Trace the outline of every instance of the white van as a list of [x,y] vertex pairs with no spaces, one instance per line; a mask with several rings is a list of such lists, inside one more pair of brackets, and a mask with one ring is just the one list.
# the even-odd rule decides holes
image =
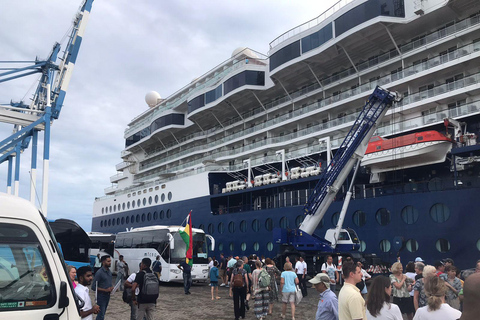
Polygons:
[[0,319],[16,320],[37,319],[60,320],[69,319],[81,319],[76,305],[81,303],[74,294],[72,285],[68,278],[64,262],[52,232],[47,222],[41,213],[29,202],[20,198],[0,193]]

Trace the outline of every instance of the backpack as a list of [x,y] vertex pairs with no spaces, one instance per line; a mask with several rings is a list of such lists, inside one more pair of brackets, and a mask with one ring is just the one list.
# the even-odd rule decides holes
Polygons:
[[269,286],[270,286],[271,277],[265,269],[262,269],[259,275],[259,283],[258,283],[260,288],[265,288]]
[[244,277],[242,273],[243,272],[236,271],[238,272],[234,275],[233,282],[233,286],[236,287],[243,287],[244,285]]
[[153,272],[149,273],[144,272],[144,276],[143,283],[142,287],[140,291],[140,295],[142,299],[142,301],[149,302],[154,302],[159,296],[159,282],[157,277]]
[[132,299],[132,289],[130,288],[125,288],[122,295],[122,298],[125,303],[131,303]]

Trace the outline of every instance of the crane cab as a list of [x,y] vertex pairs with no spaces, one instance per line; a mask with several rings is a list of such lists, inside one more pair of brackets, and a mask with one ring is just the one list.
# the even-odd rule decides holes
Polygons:
[[[360,244],[359,239],[355,231],[349,227],[345,229],[340,229],[340,233],[338,237],[338,241],[336,247],[337,251],[356,251],[360,248]],[[334,241],[335,229],[334,228],[326,230],[325,239],[331,243],[335,242]]]
[[47,222],[41,213],[29,202],[23,199],[0,192],[0,319],[48,319],[57,320],[76,319],[81,320],[76,304],[82,304],[77,299],[67,273],[65,263],[53,234]]

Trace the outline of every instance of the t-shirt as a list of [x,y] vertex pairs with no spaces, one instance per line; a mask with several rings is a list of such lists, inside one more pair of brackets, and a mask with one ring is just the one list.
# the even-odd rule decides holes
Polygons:
[[127,264],[125,262],[119,261],[117,263],[117,272],[123,274],[124,276],[127,272],[126,273]]
[[138,303],[155,303],[156,301],[156,299],[146,301],[142,299],[141,289],[143,286],[144,281],[145,273],[152,273],[152,270],[148,269],[147,269],[137,273],[135,278],[134,282],[137,283],[137,288],[139,288],[138,301]]
[[297,274],[301,274],[303,275],[304,273],[304,269],[306,274],[306,262],[304,265],[304,262],[297,261],[296,265],[295,266],[296,272]]
[[295,280],[297,278],[297,274],[294,273],[296,272],[290,271],[285,271],[281,273],[281,278],[284,278],[284,284],[282,292],[294,292],[296,291]]
[[[326,271],[326,272],[330,279],[335,281],[336,283],[336,271],[337,271],[336,267],[333,263],[330,265],[329,265],[326,263],[324,263],[321,268],[321,271]],[[332,280],[331,282],[333,283]]]
[[366,320],[366,314],[365,301],[361,295],[359,289],[354,285],[345,282],[342,288],[339,293],[338,299],[339,303],[339,320],[344,320],[361,319]]
[[245,276],[247,273],[245,269],[241,268],[235,268],[232,273],[232,279],[231,277],[232,283],[233,286],[234,276],[240,273],[241,273],[243,280],[243,287],[247,286],[246,285],[245,281]]
[[[99,288],[106,289],[112,287],[112,274],[110,270],[111,269],[106,269],[102,266],[95,274],[95,276],[91,287],[94,292],[96,289],[97,284]],[[106,292],[101,291],[98,291],[98,294],[109,294],[107,295],[111,294]]]
[[430,307],[426,306],[418,309],[415,314],[413,320],[456,320],[460,318],[462,313],[458,310],[455,309],[444,303],[438,310],[432,311],[428,309]]
[[155,260],[153,263],[152,268],[153,272],[161,272],[162,266],[160,260]]
[[[85,302],[84,306],[80,309],[83,311],[87,311],[92,309],[92,303],[89,294],[89,288],[84,286],[79,283],[76,287],[75,289],[75,293]],[[82,318],[82,320],[93,320],[93,314],[91,314],[86,317]]]
[[[132,283],[134,282],[136,277],[136,273],[132,273],[127,279],[126,281],[130,283],[130,284],[134,284]],[[139,289],[137,286],[135,293],[135,295],[138,295],[139,293]]]
[[180,263],[180,265],[183,269],[183,273],[188,275],[191,274],[191,266],[184,261]]
[[393,283],[397,282],[398,283],[402,282],[393,274],[391,274],[390,277],[391,282],[392,286],[392,293],[393,297],[403,298],[407,298],[410,297],[410,294],[408,290],[407,289],[407,280],[404,281],[402,287],[399,289],[394,286]]
[[231,268],[235,267],[235,266],[237,262],[237,260],[232,258],[232,259],[229,260],[227,264],[228,269],[229,268]]
[[213,282],[218,282],[219,271],[217,267],[213,266],[210,270],[209,274],[210,278],[210,281]]
[[[405,275],[409,278],[413,280],[415,280],[415,278],[416,274],[413,272],[406,272]],[[410,292],[410,296],[413,297],[414,295],[414,289],[412,285],[412,288]]]
[[225,258],[220,258],[219,261],[219,268],[224,270],[228,267],[226,265]]
[[414,285],[414,291],[418,291],[419,292],[418,297],[418,308],[426,306],[427,299],[424,287],[424,279],[422,278],[418,280],[417,280]]
[[369,320],[403,320],[403,318],[400,310],[398,306],[397,305],[392,303],[388,304],[385,302],[379,314],[375,317],[372,316],[368,310],[367,308],[366,312],[367,318]]

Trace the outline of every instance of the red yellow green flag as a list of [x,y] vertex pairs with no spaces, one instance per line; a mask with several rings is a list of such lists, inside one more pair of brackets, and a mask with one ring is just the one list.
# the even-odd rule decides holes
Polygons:
[[183,231],[179,231],[179,233],[182,238],[186,244],[187,249],[186,250],[186,263],[190,265],[191,267],[193,264],[193,240],[192,231],[191,214],[191,210],[188,215],[186,220],[187,222],[185,227]]

